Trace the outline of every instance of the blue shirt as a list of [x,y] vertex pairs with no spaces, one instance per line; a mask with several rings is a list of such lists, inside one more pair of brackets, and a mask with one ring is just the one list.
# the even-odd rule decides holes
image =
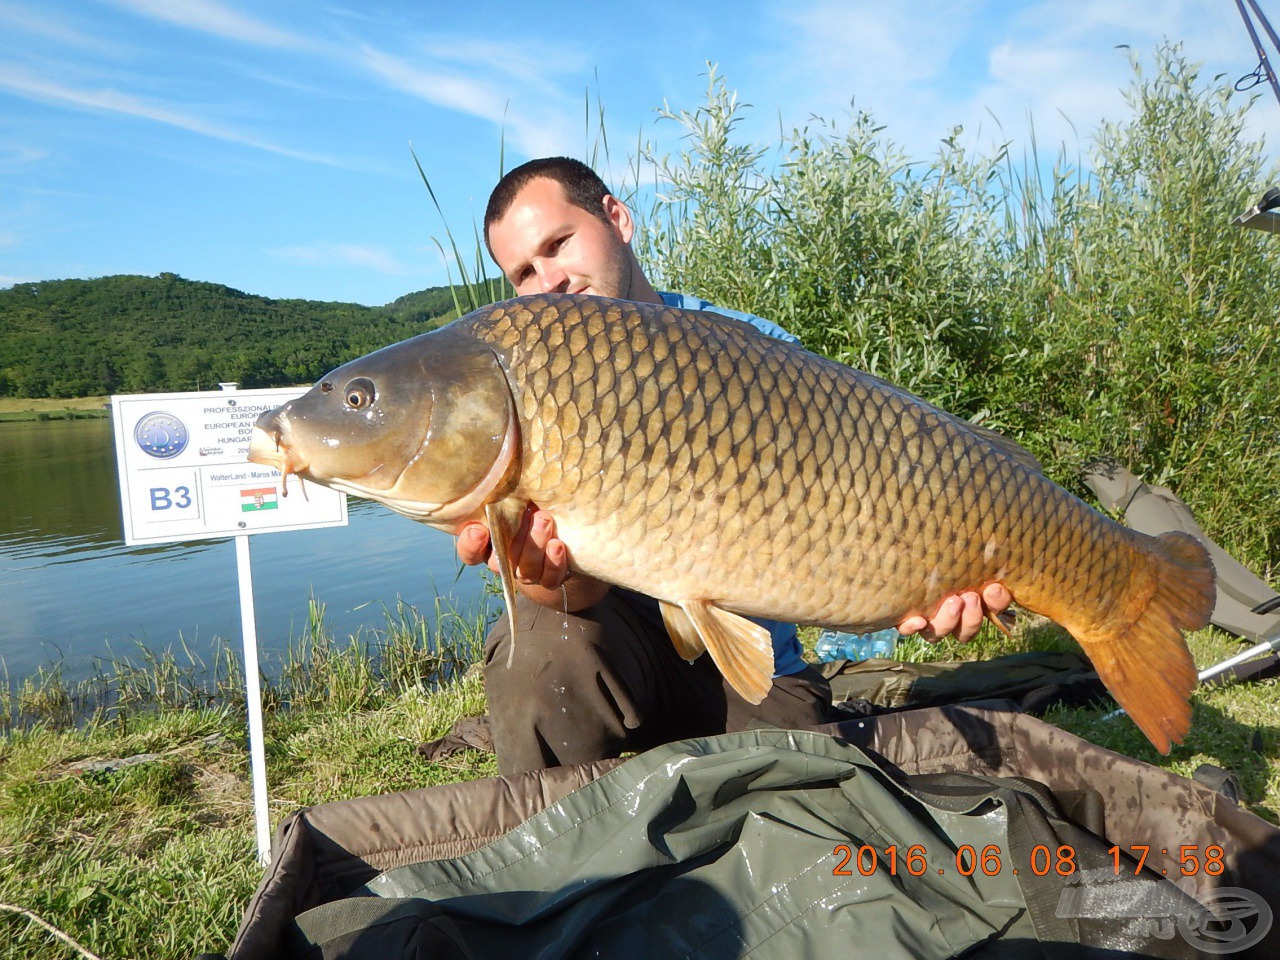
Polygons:
[[[774,677],[794,674],[804,669],[807,665],[803,659],[802,652],[795,625],[759,618],[749,618],[769,630],[773,643],[775,663]],[[751,314],[719,307],[698,298],[683,294],[659,291],[659,295],[665,305],[685,310],[696,310],[712,312],[748,323],[767,335],[791,343],[800,344],[799,339],[772,322]]]

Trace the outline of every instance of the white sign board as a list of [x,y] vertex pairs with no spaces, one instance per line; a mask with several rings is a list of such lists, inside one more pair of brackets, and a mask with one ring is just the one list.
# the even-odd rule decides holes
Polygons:
[[304,497],[300,478],[290,478],[287,494],[279,471],[246,461],[253,425],[260,414],[303,394],[305,389],[285,388],[112,396],[111,400],[126,545],[130,546],[342,525],[348,523],[345,494],[308,483]]

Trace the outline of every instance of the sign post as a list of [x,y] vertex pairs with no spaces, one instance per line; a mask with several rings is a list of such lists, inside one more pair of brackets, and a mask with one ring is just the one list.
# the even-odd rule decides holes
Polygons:
[[238,391],[235,384],[222,384],[222,391],[112,396],[111,404],[126,545],[153,544],[235,537],[257,846],[260,863],[269,861],[271,840],[256,627],[249,545],[250,534],[346,525],[348,519],[345,495],[325,488],[310,486],[307,496],[288,497],[280,471],[247,462],[249,443],[257,416],[306,392],[298,388]]
[[265,763],[265,746],[262,711],[255,612],[252,591],[249,536],[242,534],[235,537],[242,633],[252,788],[259,862],[265,865],[270,858],[271,835]]

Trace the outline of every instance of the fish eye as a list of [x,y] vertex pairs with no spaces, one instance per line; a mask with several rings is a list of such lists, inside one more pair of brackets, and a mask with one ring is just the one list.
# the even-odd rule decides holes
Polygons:
[[367,408],[374,402],[376,395],[375,387],[372,381],[364,377],[354,379],[347,384],[344,390],[344,399],[347,406],[355,411]]

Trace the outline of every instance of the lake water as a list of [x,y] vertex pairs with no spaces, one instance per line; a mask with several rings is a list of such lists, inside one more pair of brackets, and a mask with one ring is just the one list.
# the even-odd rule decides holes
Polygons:
[[[41,667],[60,662],[67,680],[92,676],[96,657],[138,658],[138,642],[153,650],[178,649],[180,636],[207,664],[219,637],[239,648],[241,634],[234,540],[142,547],[123,544],[116,467],[109,419],[0,424],[0,684],[6,670],[12,685]],[[429,615],[439,594],[453,601],[459,610],[479,610],[485,587],[477,569],[458,569],[453,538],[366,501],[351,500],[348,527],[259,535],[250,539],[259,645],[268,671],[292,638],[303,635],[311,595],[325,605],[325,623],[337,638],[385,624],[384,608],[394,609],[398,597]]]

